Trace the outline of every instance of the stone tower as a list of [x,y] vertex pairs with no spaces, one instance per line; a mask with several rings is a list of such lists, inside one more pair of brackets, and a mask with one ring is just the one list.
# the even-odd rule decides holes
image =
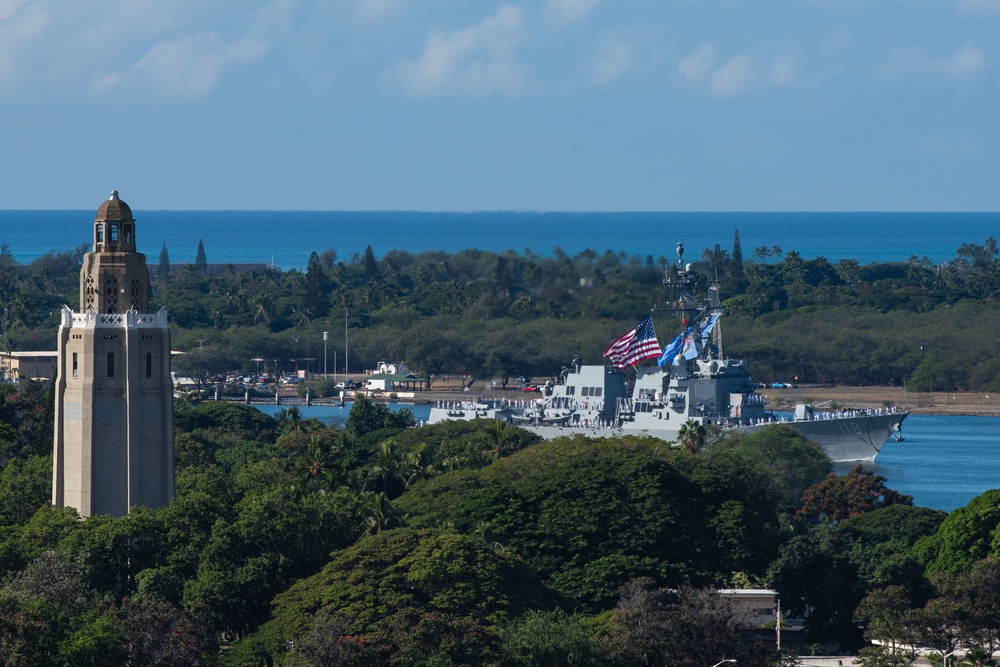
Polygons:
[[149,277],[144,254],[136,252],[136,225],[129,207],[114,190],[97,212],[93,230],[93,251],[85,255],[80,279],[80,314],[64,306],[59,330],[55,411],[53,505],[76,508],[82,516],[105,514],[123,516],[136,504],[156,508],[167,505],[174,495],[173,398],[170,370],[170,339],[165,308],[148,313]]

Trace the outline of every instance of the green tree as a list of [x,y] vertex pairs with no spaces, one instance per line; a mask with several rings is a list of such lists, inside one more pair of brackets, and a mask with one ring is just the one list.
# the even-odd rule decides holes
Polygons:
[[304,306],[313,318],[325,317],[329,311],[329,280],[318,255],[314,250],[310,256],[307,265],[305,281],[305,291]]
[[708,445],[706,454],[720,465],[736,470],[747,469],[757,470],[762,475],[773,482],[783,499],[783,508],[791,514],[800,507],[803,495],[809,487],[823,480],[830,473],[832,465],[829,458],[818,445],[806,439],[787,426],[776,426],[749,434],[730,434]]
[[[325,654],[381,656],[379,664],[418,664],[437,655],[463,665],[497,662],[500,630],[507,619],[520,616],[531,609],[552,609],[559,599],[524,562],[510,554],[494,550],[480,540],[443,530],[398,528],[371,535],[336,553],[319,573],[299,581],[273,600],[273,617],[257,633],[232,649],[238,655],[243,651],[282,662],[288,639],[305,651]],[[355,638],[350,645],[330,643],[329,638]],[[319,632],[310,632],[316,623],[322,624]],[[474,646],[471,658],[469,638],[475,638]],[[440,631],[439,641],[434,641],[435,627]]]
[[395,413],[383,403],[374,403],[365,396],[358,394],[345,423],[345,428],[349,435],[356,438],[380,429],[389,428],[405,428],[411,426],[415,423],[412,413],[408,408]]
[[390,481],[396,481],[400,477],[402,465],[402,455],[390,438],[380,443],[372,459],[370,473],[375,477],[381,479],[382,493],[389,493]]
[[681,425],[677,437],[677,443],[688,453],[693,454],[701,450],[705,443],[706,437],[706,430],[704,426],[695,420],[691,419]]
[[913,618],[908,613],[911,603],[908,592],[904,587],[894,585],[872,590],[862,599],[856,610],[857,617],[865,624],[865,638],[877,642],[886,649],[888,656],[902,664],[908,664],[915,656],[915,652],[912,648],[915,636],[910,622]]
[[43,456],[33,455],[25,459],[19,458],[12,459],[0,473],[0,525],[24,525],[38,509],[51,501],[52,467],[52,455]]
[[365,281],[372,281],[378,274],[378,264],[371,246],[368,244],[361,259],[361,265]]
[[414,525],[432,525],[447,521],[470,533],[483,523],[491,524],[496,540],[520,555],[582,609],[606,609],[614,603],[614,588],[636,577],[649,576],[662,583],[703,582],[741,570],[761,576],[776,553],[779,524],[776,497],[756,471],[736,471],[662,447],[662,441],[631,439],[588,440],[582,436],[544,442],[501,458],[481,469],[437,476],[413,487],[396,502]]
[[992,489],[974,498],[965,506],[955,509],[942,523],[937,533],[922,540],[916,546],[917,551],[929,571],[958,572],[967,572],[980,560],[1000,554],[1000,489]]
[[744,261],[740,236],[738,228],[734,233],[733,248],[731,256],[731,271],[734,276],[741,279],[743,275],[743,263]]
[[203,242],[200,238],[199,242],[194,265],[196,271],[203,272],[207,269],[208,265]]
[[158,273],[160,280],[165,280],[169,277],[170,271],[170,259],[166,243],[164,241],[159,256]]
[[519,617],[505,627],[501,633],[503,649],[511,665],[530,667],[541,665],[556,667],[580,667],[605,665],[609,660],[592,637],[590,627],[584,618],[576,614],[571,615],[560,609],[552,611],[532,610]]

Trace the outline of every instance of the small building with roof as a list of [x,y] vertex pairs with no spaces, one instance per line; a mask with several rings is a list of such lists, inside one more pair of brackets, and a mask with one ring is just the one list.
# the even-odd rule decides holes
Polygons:
[[402,374],[376,373],[365,378],[365,390],[372,391],[390,392],[424,390],[429,388],[430,382],[429,378],[421,378],[411,373]]
[[10,352],[0,352],[0,382],[15,382],[26,379],[48,382],[52,381],[56,376],[58,352],[54,351],[14,351]]

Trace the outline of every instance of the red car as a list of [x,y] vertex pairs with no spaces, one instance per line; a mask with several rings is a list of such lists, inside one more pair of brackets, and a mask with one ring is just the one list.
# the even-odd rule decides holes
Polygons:
[[540,392],[540,390],[537,386],[526,384],[521,387],[521,392],[532,393]]

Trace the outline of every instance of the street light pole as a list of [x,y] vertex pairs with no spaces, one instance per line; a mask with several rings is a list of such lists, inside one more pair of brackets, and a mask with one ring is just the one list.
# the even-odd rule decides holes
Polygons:
[[324,378],[328,377],[327,376],[327,346],[328,344],[329,332],[325,331],[323,332],[324,350]]

